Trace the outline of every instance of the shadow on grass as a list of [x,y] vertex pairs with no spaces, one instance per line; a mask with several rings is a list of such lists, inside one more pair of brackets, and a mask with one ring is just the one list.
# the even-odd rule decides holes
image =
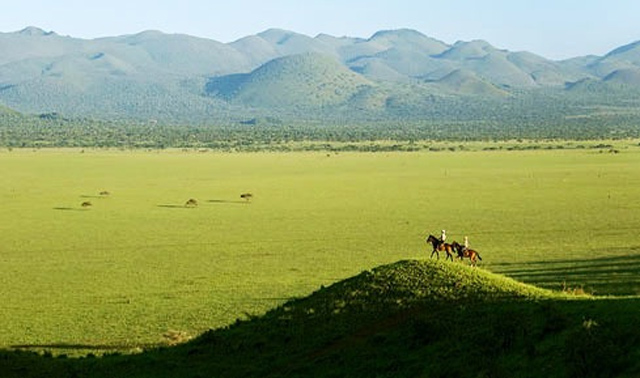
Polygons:
[[36,349],[40,350],[43,349],[50,349],[54,350],[58,349],[73,350],[119,350],[132,349],[138,347],[137,345],[136,347],[129,345],[99,345],[79,344],[55,343],[53,344],[29,344],[11,345],[10,348],[15,349],[25,350]]
[[189,206],[173,204],[160,204],[156,206],[162,208],[181,209],[190,209],[194,208],[193,206],[189,207]]
[[[209,200],[203,201],[207,203],[218,204],[239,204],[243,205],[252,203],[250,201],[238,200],[229,200],[215,199],[211,199],[213,200]],[[186,206],[183,204],[160,204],[156,206],[159,207],[164,208],[185,209],[189,209],[197,207],[195,206]]]
[[57,355],[70,354],[80,356],[96,352],[100,355],[106,353],[128,353],[140,350],[157,348],[163,346],[160,344],[140,344],[136,345],[126,344],[91,344],[69,343],[52,343],[50,344],[24,344],[10,345],[9,348],[15,351],[36,352],[49,351]]
[[87,208],[83,208],[65,207],[54,207],[53,210],[64,211],[79,211],[81,212],[90,210]]
[[228,204],[248,204],[251,202],[244,200],[225,200],[217,199],[214,199],[210,200],[205,201],[209,203]]
[[626,251],[626,254],[614,256],[568,260],[535,261],[520,263],[497,263],[492,266],[493,270],[498,273],[504,274],[518,280],[539,286],[556,290],[569,289],[582,289],[586,292],[598,295],[640,295],[640,246],[621,248],[619,252]]

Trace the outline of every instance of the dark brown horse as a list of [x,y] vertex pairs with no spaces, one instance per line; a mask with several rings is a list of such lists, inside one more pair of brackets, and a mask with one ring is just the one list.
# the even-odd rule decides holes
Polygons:
[[470,248],[466,248],[455,241],[451,244],[456,251],[460,260],[462,260],[466,257],[470,259],[470,263],[473,267],[477,265],[477,260],[482,260],[482,259],[478,252]]
[[439,252],[442,251],[446,252],[446,256],[445,260],[450,258],[453,262],[453,252],[454,250],[452,245],[447,243],[442,242],[441,240],[432,235],[428,235],[430,236],[426,239],[426,242],[432,244],[433,250],[430,257],[432,258],[435,253],[439,260]]

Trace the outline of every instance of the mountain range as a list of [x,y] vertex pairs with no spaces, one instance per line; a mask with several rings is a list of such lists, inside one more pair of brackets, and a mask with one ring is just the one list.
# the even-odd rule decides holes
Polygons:
[[[550,60],[529,52],[514,52],[494,47],[489,42],[478,40],[449,44],[408,29],[380,31],[368,38],[336,37],[324,34],[312,37],[286,30],[272,29],[228,43],[179,34],[146,31],[136,34],[87,40],[63,36],[34,27],[28,27],[20,31],[0,34],[0,104],[23,113],[60,113],[71,116],[125,119],[201,122],[260,114],[294,118],[355,117],[401,117],[423,119],[445,114],[444,118],[457,119],[460,112],[449,109],[471,102],[520,103],[547,98],[549,103],[562,102],[573,106],[570,114],[582,109],[633,103],[640,93],[640,41],[620,47],[603,56],[587,56],[559,61]],[[482,118],[487,107],[483,106],[471,117]]]

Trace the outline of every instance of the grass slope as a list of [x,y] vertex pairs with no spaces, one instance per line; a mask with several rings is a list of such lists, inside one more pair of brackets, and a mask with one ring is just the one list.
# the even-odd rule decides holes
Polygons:
[[146,352],[139,355],[76,359],[44,358],[24,353],[5,353],[0,356],[0,367],[6,377],[169,377],[307,377],[360,377],[364,376],[395,377],[535,377],[541,374],[551,377],[635,376],[639,373],[640,317],[632,308],[638,304],[638,299],[600,299],[571,297],[530,286],[485,271],[447,262],[407,260],[379,267],[321,289],[306,298],[290,301],[260,317],[251,317],[226,328],[207,332],[196,340],[179,346]]
[[[69,343],[93,346],[119,346],[123,349],[165,342],[164,333],[174,329],[195,336],[212,327],[226,326],[245,311],[259,315],[293,297],[305,296],[316,289],[368,269],[402,259],[428,256],[425,234],[447,228],[451,240],[462,241],[465,234],[482,255],[483,268],[547,288],[560,289],[563,284],[599,294],[640,295],[639,193],[640,157],[637,142],[615,142],[600,148],[618,148],[621,153],[599,153],[598,149],[571,150],[507,151],[509,146],[534,147],[531,142],[501,144],[503,151],[476,151],[486,144],[467,144],[468,151],[447,151],[448,144],[430,144],[442,152],[396,153],[240,153],[234,154],[173,151],[39,150],[0,150],[1,251],[3,306],[0,316],[0,346],[20,344],[51,345]],[[188,198],[197,198],[201,206],[187,210],[183,205]],[[256,196],[249,204],[238,196],[247,190]],[[101,190],[111,191],[109,198],[98,198]],[[80,208],[83,201],[93,202],[91,209]]]

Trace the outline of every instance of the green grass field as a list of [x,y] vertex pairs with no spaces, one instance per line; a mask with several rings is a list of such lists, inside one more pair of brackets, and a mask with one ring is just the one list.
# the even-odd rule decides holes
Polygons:
[[[616,155],[598,150],[478,151],[399,153],[235,153],[166,151],[18,150],[0,152],[0,263],[3,310],[0,314],[0,347],[31,345],[47,350],[58,347],[127,349],[170,341],[170,335],[194,336],[248,315],[259,314],[279,304],[375,266],[409,258],[428,258],[430,250],[423,239],[445,227],[451,240],[461,241],[466,234],[483,259],[480,267],[548,288],[581,288],[596,294],[640,294],[640,149],[636,143],[624,145]],[[199,200],[198,208],[183,207],[190,197]],[[245,191],[255,196],[249,203],[239,197]],[[81,207],[86,200],[94,206]],[[110,196],[98,195],[106,189]]]

